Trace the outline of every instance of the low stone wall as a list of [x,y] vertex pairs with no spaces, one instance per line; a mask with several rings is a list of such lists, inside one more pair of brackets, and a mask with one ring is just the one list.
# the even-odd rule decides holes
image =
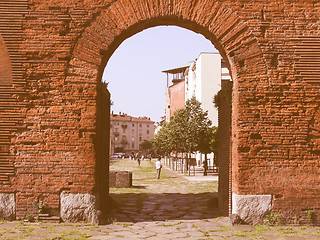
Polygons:
[[110,171],[109,174],[109,187],[114,188],[128,188],[132,187],[132,172],[126,171]]

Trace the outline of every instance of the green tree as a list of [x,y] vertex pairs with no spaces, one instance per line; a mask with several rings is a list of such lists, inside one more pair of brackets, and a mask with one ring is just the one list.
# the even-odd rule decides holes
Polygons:
[[189,151],[191,147],[190,138],[188,129],[190,129],[189,122],[188,123],[189,117],[188,112],[184,109],[178,109],[174,114],[170,120],[168,124],[168,136],[170,140],[169,143],[171,144],[171,148],[178,153],[189,152]]
[[143,140],[142,144],[141,142],[139,146],[140,150],[148,150],[152,148],[152,143],[151,142],[147,140]]
[[200,134],[200,140],[199,151],[204,154],[207,154],[212,152],[217,153],[217,132],[218,128],[216,126],[212,126],[207,128],[201,129]]
[[168,154],[173,150],[170,137],[169,136],[169,132],[168,128],[169,128],[167,123],[164,123],[164,124],[157,134],[155,136],[151,141],[152,144],[154,149],[158,155],[164,155]]
[[198,151],[205,153],[209,153],[212,152],[210,146],[213,136],[213,131],[211,126],[211,122],[208,118],[208,113],[201,108],[201,103],[194,97],[187,101],[184,109],[177,110],[171,118],[169,123],[165,124],[155,137],[153,141],[154,148],[161,154],[165,153],[167,154],[173,151],[180,153],[187,153],[189,154]]
[[144,154],[149,154],[151,150],[153,147],[151,141],[145,140],[144,140],[140,143],[139,148]]
[[200,136],[199,143],[200,141],[199,150],[202,154],[205,154],[204,167],[204,174],[206,177],[207,173],[208,164],[207,159],[207,154],[211,153],[212,152],[217,153],[217,129],[219,129],[215,126],[211,127],[201,129],[200,134]]
[[200,151],[204,149],[203,145],[207,145],[207,142],[210,137],[211,129],[210,131],[212,122],[208,119],[208,112],[203,110],[201,107],[201,102],[197,101],[195,97],[192,98],[186,102],[186,110],[189,117],[188,121],[189,125],[188,131],[189,139],[189,151],[191,152]]

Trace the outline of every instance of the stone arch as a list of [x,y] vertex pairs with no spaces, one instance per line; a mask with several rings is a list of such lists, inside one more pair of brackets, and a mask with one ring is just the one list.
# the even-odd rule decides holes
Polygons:
[[[95,87],[101,79],[103,71],[111,55],[124,40],[145,29],[162,25],[174,25],[188,29],[203,35],[213,43],[225,60],[231,72],[233,80],[232,123],[232,171],[232,192],[239,193],[238,184],[238,168],[240,164],[238,153],[238,135],[239,129],[237,121],[242,113],[238,112],[241,104],[246,104],[243,97],[249,82],[251,90],[255,90],[268,84],[267,66],[257,40],[246,24],[234,11],[219,1],[210,1],[204,0],[194,1],[190,0],[184,1],[169,1],[163,0],[157,1],[153,0],[149,1],[139,0],[135,1],[129,0],[118,0],[113,2],[95,16],[82,33],[77,40],[72,51],[65,80],[65,85],[72,85],[73,89],[77,88],[76,83],[80,83]],[[228,192],[230,198],[232,193]]]
[[[234,11],[218,1],[208,1],[204,0],[196,1],[187,1],[176,3],[169,3],[166,1],[137,1],[133,3],[129,0],[119,0],[114,2],[92,19],[75,44],[69,64],[69,71],[67,75],[67,79],[74,76],[85,76],[81,72],[86,73],[86,66],[97,71],[104,69],[108,59],[116,49],[124,40],[145,29],[152,27],[163,25],[176,25],[202,34],[212,42],[226,61],[233,74],[233,79],[235,80],[243,77],[243,75],[253,74],[258,71],[264,75],[256,80],[263,81],[267,80],[267,68],[257,41],[254,35],[249,31],[247,26]],[[90,71],[92,75],[97,77],[99,73]],[[254,60],[255,66],[251,67],[250,62]],[[74,69],[78,69],[75,73]]]
[[10,59],[8,51],[5,43],[0,33],[0,84],[12,84],[13,80],[12,73],[12,68]]

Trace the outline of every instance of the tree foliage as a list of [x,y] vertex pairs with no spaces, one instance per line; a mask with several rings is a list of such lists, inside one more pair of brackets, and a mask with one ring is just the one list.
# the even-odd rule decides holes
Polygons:
[[151,141],[154,149],[156,150],[157,154],[164,155],[168,154],[173,150],[169,136],[168,131],[168,125],[166,122],[159,131]]
[[185,108],[177,110],[172,117],[169,122],[164,125],[152,141],[154,147],[159,154],[168,154],[173,151],[180,153],[189,153],[199,151],[203,153],[209,153],[215,150],[215,145],[216,127],[211,127],[211,122],[208,118],[208,113],[201,108],[201,103],[194,98],[192,98],[186,102]]
[[145,140],[143,140],[140,144],[139,146],[140,150],[144,151],[142,150],[148,150],[152,149],[152,145],[151,141]]

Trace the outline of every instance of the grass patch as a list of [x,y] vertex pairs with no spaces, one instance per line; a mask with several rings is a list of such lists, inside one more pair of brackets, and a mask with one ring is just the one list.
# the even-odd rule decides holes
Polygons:
[[211,181],[198,182],[188,181],[182,178],[176,178],[169,175],[166,171],[162,171],[160,179],[156,179],[156,173],[155,164],[149,160],[145,160],[141,161],[141,166],[138,166],[137,162],[133,160],[127,159],[113,159],[110,164],[110,170],[125,171],[131,171],[133,174],[133,188],[110,188],[110,194],[124,194],[155,193],[165,193],[172,187],[177,188],[177,192],[183,191],[183,193],[190,193],[194,194],[201,193],[208,193],[217,192],[218,188],[218,181]]
[[115,222],[114,225],[118,225],[126,227],[133,226],[133,223],[117,222]]
[[204,230],[199,229],[197,230],[205,235],[205,237],[209,237],[210,235],[208,231],[204,231]]
[[258,239],[256,238],[260,239],[261,235],[265,234],[265,232],[270,230],[271,228],[268,226],[259,224],[255,226],[253,226],[254,231],[251,235],[252,240],[253,239]]

